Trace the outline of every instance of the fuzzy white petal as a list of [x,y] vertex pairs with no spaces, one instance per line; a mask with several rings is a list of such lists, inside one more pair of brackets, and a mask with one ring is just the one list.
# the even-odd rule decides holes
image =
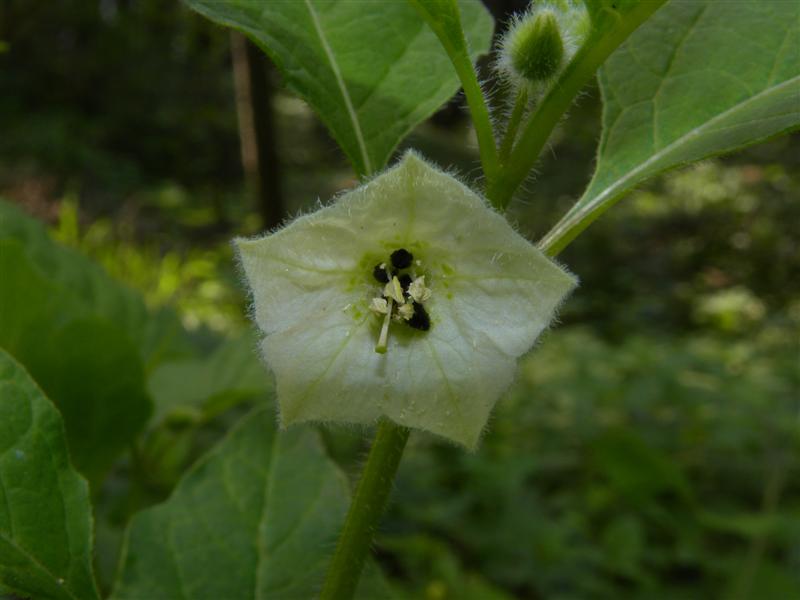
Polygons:
[[[533,247],[480,197],[451,176],[434,168],[411,153],[395,167],[338,199],[334,204],[299,219],[277,233],[259,239],[237,241],[241,259],[253,293],[256,320],[264,333],[264,358],[275,373],[282,423],[311,420],[372,423],[382,414],[403,425],[425,429],[471,447],[475,445],[496,401],[513,379],[517,358],[529,349],[553,317],[558,304],[575,285],[576,279]],[[416,331],[403,322],[391,322],[386,354],[374,352],[382,317],[369,310],[370,302],[384,288],[372,279],[371,269],[401,247],[414,253],[416,271],[430,291],[424,305],[431,317],[430,331]]]

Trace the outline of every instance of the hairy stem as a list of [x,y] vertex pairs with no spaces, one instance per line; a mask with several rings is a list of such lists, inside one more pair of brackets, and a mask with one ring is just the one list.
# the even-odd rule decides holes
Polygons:
[[410,432],[408,428],[397,425],[387,420],[382,420],[379,426],[365,466],[355,492],[336,550],[329,567],[319,600],[347,600],[353,597],[368,553],[374,531],[385,508],[398,466]]
[[462,84],[472,118],[476,133],[482,165],[487,182],[492,181],[498,172],[499,162],[494,134],[487,105],[474,68],[471,63],[460,65],[454,62],[455,67]]
[[597,70],[608,57],[631,33],[657,10],[667,0],[647,0],[639,3],[609,28],[594,30],[527,122],[522,134],[508,160],[498,174],[488,183],[486,193],[493,206],[506,207],[517,189],[533,167],[553,130],[582,88],[594,75]]
[[409,0],[436,35],[446,52],[460,80],[470,111],[477,138],[482,166],[487,183],[491,182],[498,172],[500,167],[496,142],[489,111],[475,68],[469,56],[457,5],[452,13],[442,12],[428,2],[421,0]]
[[500,158],[501,162],[505,162],[508,158],[512,150],[519,126],[524,115],[528,102],[528,96],[526,88],[523,86],[519,89],[512,112],[508,122],[500,150]]

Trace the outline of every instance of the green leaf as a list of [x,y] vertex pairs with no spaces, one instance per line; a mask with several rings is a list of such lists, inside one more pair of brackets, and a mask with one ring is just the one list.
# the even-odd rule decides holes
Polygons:
[[130,525],[123,548],[120,573],[113,596],[117,600],[146,598],[150,600],[245,598],[312,598],[318,590],[348,504],[348,487],[345,477],[324,453],[317,432],[306,427],[277,432],[271,410],[260,410],[248,417],[186,475],[166,503],[138,514]]
[[273,387],[271,377],[266,373],[258,353],[258,342],[254,336],[245,335],[238,338],[225,341],[207,357],[169,362],[160,365],[148,378],[148,387],[154,403],[153,425],[157,425],[166,419],[173,418],[201,421],[211,418],[239,403],[265,396],[271,392]]
[[700,1],[669,3],[636,31],[610,58],[599,75],[604,101],[603,128],[596,172],[586,192],[541,243],[552,252],[560,250],[585,227],[640,182],[664,170],[746,146],[797,127],[800,120],[800,3],[777,0],[736,2]]
[[[458,87],[458,81],[447,57],[435,36],[406,0],[393,0],[377,3],[354,2],[345,0],[300,0],[289,2],[275,2],[264,0],[185,0],[189,6],[214,21],[245,32],[266,51],[284,75],[286,83],[316,110],[359,174],[373,173],[385,165],[397,144],[414,126],[422,121],[453,95]],[[492,18],[478,0],[462,0],[460,4],[464,27],[472,58],[488,50],[493,30]]]
[[0,202],[0,344],[27,368],[60,410],[64,418],[71,455],[76,466],[93,484],[97,483],[143,428],[151,411],[150,400],[145,389],[145,372],[166,360],[189,353],[186,334],[175,314],[167,310],[151,315],[138,294],[113,280],[99,267],[78,253],[52,241],[41,223],[25,215],[10,203]]
[[[189,354],[189,345],[180,322],[173,311],[163,310],[153,313],[147,310],[139,294],[111,278],[97,265],[77,252],[53,241],[42,224],[26,215],[10,203],[0,200],[0,241],[19,243],[37,276],[35,291],[45,299],[37,319],[55,323],[63,323],[74,318],[102,317],[118,326],[137,348],[147,367],[151,368],[166,359]],[[14,291],[31,287],[14,287],[11,278],[0,277],[0,312],[10,319],[17,333],[26,333],[15,316],[19,307],[25,308],[30,302],[29,294],[20,294]],[[6,346],[7,333],[0,326],[0,343]],[[38,293],[45,288],[47,293]]]
[[23,363],[58,407],[64,418],[71,455],[76,467],[94,483],[98,482],[145,424],[150,413],[151,403],[145,389],[144,374],[139,351],[115,323],[99,318],[74,318],[70,315],[82,313],[75,298],[64,294],[41,274],[27,257],[25,250],[16,240],[0,241],[0,270],[3,274],[1,287],[9,291],[0,297],[0,343]]
[[0,589],[12,591],[17,596],[54,599],[94,599],[99,598],[92,572],[92,521],[87,483],[70,464],[61,417],[20,364],[0,348]]
[[457,56],[462,57],[468,56],[468,46],[462,28],[459,3],[454,0],[408,0],[421,14],[440,38],[440,42],[451,57]]
[[52,333],[47,350],[43,349],[31,362],[31,370],[48,394],[55,399],[65,421],[70,452],[76,467],[94,483],[98,482],[144,427],[151,413],[151,401],[145,390],[144,375],[138,352],[113,324],[97,319],[74,320],[64,327]]

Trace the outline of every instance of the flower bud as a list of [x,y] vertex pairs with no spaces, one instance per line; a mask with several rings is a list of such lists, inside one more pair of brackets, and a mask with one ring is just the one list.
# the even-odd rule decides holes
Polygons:
[[518,27],[514,29],[513,35],[508,42],[508,49],[511,65],[518,74],[525,79],[534,82],[547,80],[557,73],[564,56],[564,47],[556,16],[550,11],[541,11],[532,18],[522,21]]
[[516,17],[502,40],[500,56],[497,67],[501,74],[516,87],[526,86],[536,95],[543,93],[571,59],[588,34],[590,23],[585,5],[578,0],[545,0],[534,3],[528,11]]

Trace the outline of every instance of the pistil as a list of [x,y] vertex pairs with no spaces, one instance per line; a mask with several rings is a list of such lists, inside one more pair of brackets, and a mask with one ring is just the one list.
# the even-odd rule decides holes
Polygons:
[[387,299],[388,305],[388,309],[384,318],[378,342],[375,348],[375,352],[382,354],[386,353],[388,341],[388,331],[393,309],[394,300],[390,297]]

